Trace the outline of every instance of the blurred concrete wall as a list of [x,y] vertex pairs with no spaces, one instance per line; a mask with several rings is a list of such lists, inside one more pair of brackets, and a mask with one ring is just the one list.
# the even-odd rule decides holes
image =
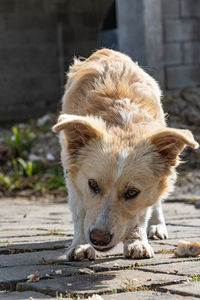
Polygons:
[[133,59],[138,61],[150,73],[159,81],[163,89],[173,91],[188,87],[195,87],[200,86],[200,0],[117,0],[117,11],[119,38],[119,49],[130,55]]
[[25,120],[58,109],[63,89],[65,78],[65,74],[69,65],[72,61],[74,55],[79,55],[87,57],[96,48],[97,42],[97,35],[102,18],[112,0],[4,0],[0,0],[0,121],[14,121]]
[[165,88],[169,90],[200,86],[200,0],[162,0],[163,18],[163,31],[164,61],[165,83]]
[[[80,55],[86,57],[98,46],[104,46],[103,42],[98,44],[98,34],[105,16],[114,0],[0,0],[0,121],[14,121],[25,120],[45,113],[49,111],[55,111],[59,108],[59,104],[63,90],[65,79],[64,75],[74,55]],[[108,26],[111,30],[104,32],[103,37],[109,36],[113,37],[113,44],[136,60],[159,81],[163,88],[172,91],[183,88],[200,86],[200,0],[116,0],[116,27],[112,24]],[[109,23],[111,12],[106,17],[106,22]]]

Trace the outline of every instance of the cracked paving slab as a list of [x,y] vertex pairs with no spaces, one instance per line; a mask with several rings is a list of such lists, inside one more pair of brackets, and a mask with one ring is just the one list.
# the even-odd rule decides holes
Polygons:
[[38,271],[39,273],[39,279],[46,279],[58,277],[62,275],[63,276],[68,276],[76,274],[82,274],[88,270],[86,269],[73,267],[61,265],[36,265],[32,266],[21,266],[17,267],[1,268],[0,271],[0,289],[2,289],[6,290],[6,289],[10,290],[14,289],[17,283],[23,281],[27,281],[29,275],[34,274]]
[[64,240],[62,236],[62,239],[55,241],[43,242],[31,243],[13,244],[13,245],[8,243],[6,247],[0,247],[0,254],[12,254],[22,252],[31,252],[35,251],[52,250],[60,249],[68,247],[71,243],[72,239],[69,240],[65,239]]
[[38,248],[40,247],[39,244],[48,243],[60,242],[61,246],[62,244],[62,240],[63,242],[65,241],[66,246],[67,246],[72,237],[70,235],[70,240],[68,234],[67,236],[63,235],[42,235],[44,236],[40,236],[21,238],[8,238],[0,239],[0,253],[2,253],[2,249],[5,248],[23,248],[23,244],[25,248],[31,248],[33,244],[34,245],[36,245],[34,247]]
[[4,255],[0,255],[0,267],[22,266],[27,265],[45,264],[55,262],[59,262],[65,260],[66,256],[65,255],[65,249],[61,249],[59,250],[52,250],[40,251],[28,253],[23,253],[7,255],[3,254]]
[[140,267],[147,266],[151,266],[155,265],[159,267],[160,264],[166,264],[169,269],[171,264],[180,262],[181,263],[185,261],[189,261],[190,262],[194,261],[198,263],[198,258],[185,257],[183,258],[178,258],[171,254],[157,254],[154,258],[148,259],[125,259],[122,257],[116,257],[104,258],[98,259],[94,261],[70,262],[64,262],[62,263],[66,264],[77,267],[77,266],[89,268],[98,272],[101,271],[117,270],[121,269],[132,268],[138,268],[138,264]]
[[19,291],[31,290],[35,291],[40,292],[54,296],[56,295],[56,291],[60,293],[67,293],[74,295],[74,296],[78,294],[87,296],[96,293],[101,293],[108,292],[112,293],[113,290],[120,291],[135,290],[140,287],[145,286],[149,288],[164,285],[171,283],[177,283],[182,282],[187,280],[187,277],[183,276],[179,276],[166,274],[157,274],[148,272],[144,272],[139,270],[122,270],[119,272],[114,271],[108,272],[95,273],[91,275],[85,275],[69,277],[64,277],[48,280],[43,280],[38,282],[32,283],[27,282],[25,283],[18,283],[16,289]]

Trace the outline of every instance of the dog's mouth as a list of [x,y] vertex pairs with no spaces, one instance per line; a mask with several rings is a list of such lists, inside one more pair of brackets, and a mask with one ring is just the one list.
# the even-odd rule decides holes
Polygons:
[[111,247],[107,247],[97,246],[93,246],[94,249],[101,252],[105,252],[110,250],[114,247],[113,246]]

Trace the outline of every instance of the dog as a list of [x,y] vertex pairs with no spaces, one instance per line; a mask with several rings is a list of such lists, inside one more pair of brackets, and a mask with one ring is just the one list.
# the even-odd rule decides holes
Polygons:
[[57,123],[53,128],[54,132],[60,132],[61,158],[68,190],[68,201],[72,213],[74,226],[74,236],[72,244],[67,250],[67,260],[95,259],[95,251],[107,251],[116,246],[119,242],[123,242],[124,248],[124,257],[129,258],[150,258],[154,256],[154,252],[146,237],[163,239],[167,238],[167,231],[161,206],[161,200],[166,198],[173,189],[176,178],[175,167],[180,163],[179,155],[186,145],[197,149],[198,144],[189,130],[176,129],[167,127],[161,101],[161,91],[156,81],[126,55],[119,52],[107,49],[102,49],[95,52],[87,59],[75,59],[68,73],[68,79],[62,101],[62,111]]

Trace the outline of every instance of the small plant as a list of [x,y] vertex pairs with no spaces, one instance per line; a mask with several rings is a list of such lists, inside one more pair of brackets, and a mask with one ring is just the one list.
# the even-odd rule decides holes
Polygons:
[[138,281],[137,279],[127,279],[122,281],[122,285],[121,286],[124,292],[130,292],[141,291],[145,291],[149,290],[148,287],[144,286],[137,287]]
[[32,149],[33,144],[36,144],[42,134],[50,130],[50,125],[44,126],[42,133],[41,132],[41,127],[39,131],[34,123],[27,128],[27,125],[21,125],[13,126],[10,133],[4,134],[0,133],[0,137],[3,142],[0,154],[0,192],[1,190],[0,196],[4,195],[11,196],[20,191],[27,189],[34,194],[39,194],[43,195],[50,192],[54,195],[62,194],[66,192],[65,181],[61,169],[59,165],[47,164],[45,160],[34,161],[29,159],[30,155],[34,149]]
[[122,286],[121,286],[125,292],[133,292],[137,290],[137,287],[135,285],[135,281],[131,279],[126,279],[125,281],[124,279]]
[[191,277],[193,278],[189,281],[200,281],[200,274],[196,275],[192,275]]
[[41,179],[41,180],[35,183],[33,187],[34,191],[37,192],[45,193],[46,191],[45,183],[43,179]]
[[28,128],[27,129],[23,129],[16,126],[13,126],[12,129],[12,135],[7,138],[7,143],[9,146],[11,150],[14,157],[24,157],[24,151],[25,151],[29,152],[32,146],[33,142],[35,138],[35,134]]
[[169,96],[165,98],[164,97],[162,101],[163,103],[164,104],[171,104],[176,102],[177,98],[174,96]]
[[12,184],[10,177],[6,176],[1,173],[0,174],[0,189],[3,193],[4,192],[10,188]]
[[13,167],[15,176],[30,177],[37,174],[37,175],[40,173],[41,161],[34,162],[32,161],[26,161],[20,157],[16,159],[13,159]]
[[60,190],[64,190],[66,189],[65,180],[60,168],[57,165],[53,170],[52,169],[50,173],[49,171],[48,180],[48,189],[51,190],[59,189]]
[[174,250],[172,249],[165,249],[163,248],[161,249],[157,251],[156,250],[156,254],[173,254],[174,252]]

